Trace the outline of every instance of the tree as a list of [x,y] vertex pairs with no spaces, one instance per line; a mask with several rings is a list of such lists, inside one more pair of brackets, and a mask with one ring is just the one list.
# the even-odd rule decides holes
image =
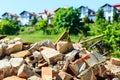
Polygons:
[[36,16],[34,16],[31,22],[33,26],[34,25],[36,24],[38,20],[37,20]]
[[2,20],[0,23],[0,33],[3,34],[7,34],[11,35],[15,34],[19,32],[18,21],[14,20]]
[[45,33],[46,33],[47,28],[48,24],[48,20],[40,20],[40,21],[36,23],[36,29],[38,30],[42,30],[44,34]]
[[114,10],[113,15],[113,23],[114,21],[118,22],[119,20],[119,15],[116,10]]
[[52,21],[53,26],[59,28],[57,29],[64,28],[70,33],[68,34],[78,34],[80,30],[80,27],[83,26],[80,22],[80,13],[79,9],[73,9],[73,7],[68,7],[70,8],[62,8],[57,11],[54,18],[53,19],[53,23]]
[[120,27],[119,29],[120,24],[119,24],[115,22],[116,23],[111,24],[113,25],[108,25],[106,30],[104,32],[104,38],[103,39],[104,43],[107,47],[108,49],[109,47],[109,52],[111,52],[114,57],[120,58]]
[[86,23],[90,23],[91,21],[88,16],[86,16],[83,18],[83,22]]
[[106,26],[110,24],[111,23],[104,18],[104,13],[103,9],[99,9],[96,16],[95,25],[98,29],[96,30],[97,32],[97,34],[102,34],[104,30],[105,31],[106,30]]
[[88,31],[90,31],[90,29],[89,24],[85,24],[82,28],[82,31],[85,36],[88,36]]
[[106,19],[104,17],[104,13],[103,9],[99,9],[97,12],[96,18],[96,22],[100,20],[101,19]]

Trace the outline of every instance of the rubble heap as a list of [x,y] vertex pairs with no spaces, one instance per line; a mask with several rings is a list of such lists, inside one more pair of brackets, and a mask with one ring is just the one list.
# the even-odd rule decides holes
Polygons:
[[98,53],[93,51],[89,51],[82,47],[82,45],[78,43],[72,43],[70,40],[66,41],[62,41],[60,40],[54,45],[51,41],[47,40],[37,42],[29,47],[28,49],[23,49],[26,45],[24,47],[22,40],[19,38],[15,38],[14,40],[10,40],[10,39],[5,38],[0,40],[0,56],[1,60],[0,61],[0,80],[119,80],[120,78],[120,60],[113,58],[110,59],[110,61],[106,59],[106,57]]

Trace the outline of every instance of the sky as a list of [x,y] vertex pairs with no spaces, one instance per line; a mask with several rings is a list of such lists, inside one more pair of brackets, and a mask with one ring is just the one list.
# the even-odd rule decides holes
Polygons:
[[115,4],[120,3],[120,0],[0,0],[0,18],[2,14],[6,12],[8,12],[19,15],[23,10],[27,10],[26,11],[38,13],[43,11],[45,9],[50,11],[51,10],[56,8],[63,7],[68,6],[66,7],[70,6],[74,6],[72,7],[77,8],[81,6],[81,5],[86,6],[90,7],[89,8],[94,10],[97,11],[99,7],[107,3],[111,4],[111,5]]

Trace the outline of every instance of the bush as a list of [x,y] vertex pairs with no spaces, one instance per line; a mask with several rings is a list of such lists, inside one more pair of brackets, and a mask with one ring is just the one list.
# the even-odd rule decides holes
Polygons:
[[14,21],[12,24],[12,21],[6,20],[2,20],[0,23],[0,28],[1,34],[9,34],[10,35],[17,34],[19,30],[19,27],[13,23],[15,23]]
[[113,53],[112,54],[112,56],[120,58],[120,49],[119,51],[120,47],[120,27],[119,29],[120,24],[116,23],[112,24],[114,25],[108,25],[106,30],[104,31],[104,35],[105,35],[103,39],[105,45],[109,47],[109,52]]
[[20,27],[20,33],[29,33],[30,34],[36,31],[35,27],[29,26],[24,26]]

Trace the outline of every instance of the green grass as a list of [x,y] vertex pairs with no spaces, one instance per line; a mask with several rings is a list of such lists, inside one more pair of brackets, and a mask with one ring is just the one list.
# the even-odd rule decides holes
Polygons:
[[[63,34],[61,33],[62,34],[52,35],[45,35],[40,31],[33,31],[35,32],[27,33],[22,33],[19,35],[8,35],[7,37],[11,39],[14,39],[16,37],[22,38],[23,42],[32,42],[33,43],[44,40],[48,40],[46,39],[53,41],[51,42],[55,42],[58,41],[56,40],[60,38],[59,37]],[[70,37],[72,41],[73,42],[77,42],[79,40],[79,36],[72,36],[74,35],[70,36]]]

